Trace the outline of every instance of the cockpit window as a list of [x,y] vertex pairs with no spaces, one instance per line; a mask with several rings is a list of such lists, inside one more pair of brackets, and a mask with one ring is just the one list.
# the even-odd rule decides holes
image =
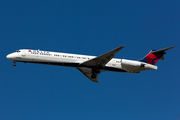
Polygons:
[[17,50],[16,52],[22,52],[18,50]]

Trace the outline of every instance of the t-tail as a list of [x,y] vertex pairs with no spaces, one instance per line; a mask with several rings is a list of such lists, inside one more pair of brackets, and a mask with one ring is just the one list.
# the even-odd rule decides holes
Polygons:
[[166,52],[164,51],[166,51],[175,47],[176,46],[172,46],[170,47],[158,50],[151,50],[143,59],[139,60],[139,61],[154,65],[156,64],[158,60],[164,60],[164,54],[166,54]]

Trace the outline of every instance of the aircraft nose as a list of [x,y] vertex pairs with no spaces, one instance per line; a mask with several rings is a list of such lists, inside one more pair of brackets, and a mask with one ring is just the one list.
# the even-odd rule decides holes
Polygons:
[[13,54],[9,54],[5,57],[10,60],[14,58],[14,55]]

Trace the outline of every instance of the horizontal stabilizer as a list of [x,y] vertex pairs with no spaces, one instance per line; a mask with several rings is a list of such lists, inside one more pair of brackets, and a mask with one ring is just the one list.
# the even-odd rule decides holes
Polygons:
[[163,53],[168,50],[174,48],[176,46],[173,46],[166,48],[154,51],[151,52],[154,54],[158,54]]

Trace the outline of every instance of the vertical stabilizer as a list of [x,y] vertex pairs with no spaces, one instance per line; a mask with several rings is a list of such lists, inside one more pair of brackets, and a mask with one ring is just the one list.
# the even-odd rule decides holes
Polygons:
[[149,63],[148,64],[156,65],[154,64],[156,64],[158,60],[164,60],[164,54],[166,54],[166,52],[164,51],[166,51],[175,47],[176,46],[172,46],[170,47],[158,50],[152,50],[142,59],[138,61]]

